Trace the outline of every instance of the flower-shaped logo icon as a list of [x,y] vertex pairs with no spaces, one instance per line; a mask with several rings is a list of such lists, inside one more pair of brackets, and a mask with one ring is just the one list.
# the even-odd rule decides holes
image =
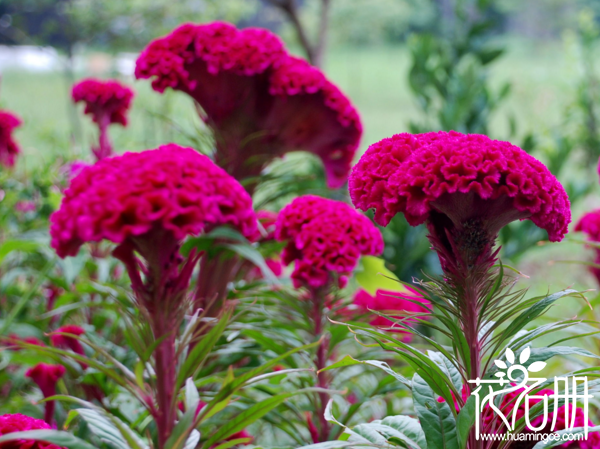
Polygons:
[[508,371],[506,373],[501,371],[494,374],[495,376],[502,379],[508,374],[508,376],[511,380],[514,380],[511,375],[514,370],[522,371],[526,378],[528,373],[536,373],[545,368],[547,362],[539,361],[534,361],[525,368],[525,365],[531,357],[531,351],[530,347],[526,347],[519,355],[519,363],[515,363],[516,358],[514,352],[509,348],[507,348],[504,357],[506,361],[499,359],[495,360],[494,363],[499,369]]

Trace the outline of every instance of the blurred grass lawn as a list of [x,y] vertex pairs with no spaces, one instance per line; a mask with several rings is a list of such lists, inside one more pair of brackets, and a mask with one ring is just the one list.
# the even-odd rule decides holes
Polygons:
[[[419,120],[420,115],[407,84],[410,57],[405,47],[377,47],[373,48],[332,48],[328,56],[327,73],[352,99],[361,113],[365,128],[362,151],[371,143],[395,133],[406,131],[410,120]],[[33,73],[9,71],[3,74],[0,95],[0,106],[13,110],[23,117],[25,124],[18,132],[18,138],[24,148],[25,156],[18,161],[22,169],[34,168],[35,164],[45,164],[60,156],[75,157],[88,155],[87,148],[95,139],[89,119],[80,115],[78,120],[83,130],[83,139],[75,146],[71,139],[72,125],[69,117],[70,87],[61,73]],[[506,138],[508,127],[507,113],[515,114],[520,134],[530,130],[543,133],[558,125],[564,105],[572,91],[573,70],[559,44],[536,46],[520,43],[512,45],[508,54],[491,67],[492,84],[497,86],[506,81],[512,81],[513,90],[509,100],[495,116],[491,126],[493,137]],[[166,95],[160,95],[152,91],[148,80],[124,80],[133,85],[137,93],[131,116],[130,125],[126,130],[114,125],[111,132],[117,152],[153,147],[169,141],[187,142],[184,138],[157,116],[167,116],[185,130],[192,131],[199,124],[191,101],[185,94],[172,92]]]

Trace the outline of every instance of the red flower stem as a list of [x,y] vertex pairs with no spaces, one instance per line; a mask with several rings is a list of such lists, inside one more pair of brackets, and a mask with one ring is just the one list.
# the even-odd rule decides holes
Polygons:
[[98,124],[99,128],[99,149],[96,155],[98,161],[108,157],[112,155],[112,146],[109,137],[108,133],[108,129],[110,124],[110,116],[104,114],[101,118]]
[[172,432],[176,418],[176,413],[174,405],[174,390],[176,382],[176,374],[175,369],[176,365],[175,354],[175,337],[172,332],[164,328],[164,324],[163,317],[157,317],[154,324],[154,328],[155,338],[158,339],[168,334],[155,350],[156,397],[158,407],[156,419],[158,434],[159,449],[167,449],[165,445]]
[[[317,372],[326,367],[329,347],[328,346],[329,342],[324,337],[324,328],[323,324],[324,316],[323,312],[325,299],[325,295],[323,289],[311,289],[311,297],[313,305],[314,334],[316,338],[321,340],[316,352],[315,365]],[[325,442],[329,440],[330,425],[325,416],[325,411],[329,397],[325,392],[318,393],[319,401],[317,413],[318,413],[320,426],[319,433],[319,442]],[[317,386],[326,390],[329,386],[329,381],[327,373],[322,372],[317,374]]]
[[55,401],[49,401],[45,403],[44,421],[51,426],[52,426],[54,421]]
[[[479,312],[478,301],[481,293],[477,287],[479,285],[473,275],[473,273],[468,273],[463,280],[464,296],[463,327],[466,339],[470,347],[470,361],[471,367],[469,377],[472,381],[481,377],[481,345],[479,339],[479,330],[478,326]],[[470,432],[468,449],[483,449],[485,444],[483,440],[476,440],[475,428],[473,427]],[[468,384],[470,389],[472,385]]]
[[226,256],[221,254],[211,257],[205,254],[200,261],[200,269],[196,292],[196,300],[195,307],[205,309],[206,311],[206,316],[213,317],[218,316],[223,306],[223,302],[227,296],[227,288],[229,283],[233,280],[239,260],[234,256]]

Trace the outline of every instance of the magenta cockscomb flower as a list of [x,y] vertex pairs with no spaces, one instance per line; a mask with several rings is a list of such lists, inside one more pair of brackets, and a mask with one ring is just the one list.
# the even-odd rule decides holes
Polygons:
[[[402,291],[377,290],[374,296],[363,289],[359,289],[354,296],[353,304],[361,313],[380,312],[389,316],[397,320],[403,320],[407,324],[414,324],[417,318],[421,319],[425,319],[432,304],[417,291],[406,286]],[[386,330],[403,334],[402,340],[407,342],[411,340],[411,334],[405,330],[406,326],[397,323],[381,316],[376,316],[369,322],[373,326],[381,328]],[[402,312],[400,315],[393,312]]]
[[[28,370],[25,374],[25,376],[31,378],[38,386],[42,392],[44,398],[48,398],[52,396],[56,395],[56,386],[59,379],[63,377],[66,371],[62,365],[53,365],[44,363],[40,363]],[[44,419],[49,424],[53,424],[53,418],[55,405],[55,401],[47,401],[45,404],[45,412]]]
[[426,222],[432,237],[438,240],[437,245],[442,263],[472,264],[485,248],[491,249],[499,230],[512,221],[528,219],[547,231],[550,241],[560,241],[567,232],[571,218],[569,200],[563,187],[542,163],[510,143],[494,140],[482,135],[468,135],[455,132],[440,132],[417,135],[399,134],[372,145],[353,169],[349,183],[350,194],[355,206],[363,210],[374,208],[376,221],[385,227],[396,213],[403,213],[410,224],[414,226]]
[[[76,254],[83,243],[107,240],[118,245],[112,254],[123,262],[128,272],[140,311],[148,321],[156,341],[160,341],[155,351],[157,405],[150,410],[157,422],[159,445],[163,448],[170,435],[177,418],[175,397],[177,356],[175,348],[175,340],[186,312],[191,306],[188,290],[190,277],[200,256],[194,249],[185,259],[180,251],[184,238],[210,231],[219,226],[230,226],[252,240],[258,233],[256,216],[253,209],[251,197],[237,181],[205,156],[191,149],[169,144],[156,149],[104,159],[92,166],[83,168],[72,180],[58,211],[51,216],[51,244],[60,257]],[[217,271],[206,283],[216,282],[227,276]]]
[[[51,429],[50,425],[42,420],[33,418],[20,414],[5,414],[0,416],[0,437],[8,434],[32,430],[40,430]],[[41,441],[29,440],[16,440],[0,444],[0,449],[65,449],[53,444]]]
[[[575,231],[581,232],[585,233],[591,242],[600,242],[600,209],[587,213],[581,217],[576,226]],[[589,268],[590,272],[594,275],[600,284],[600,269],[596,266],[590,266]],[[595,248],[595,254],[594,264],[599,265],[600,263],[600,248]]]
[[[66,325],[59,328],[49,336],[53,347],[70,350],[81,356],[85,356],[85,352],[82,344],[75,336],[77,337],[85,334],[85,330],[77,325]],[[87,364],[80,361],[79,362],[83,370],[87,368]]]
[[338,278],[340,285],[344,285],[347,277],[356,266],[361,255],[379,255],[383,250],[383,242],[381,234],[368,218],[357,212],[345,203],[315,196],[307,195],[294,200],[280,212],[277,220],[275,237],[280,241],[288,242],[282,254],[283,261],[286,265],[295,262],[295,267],[292,276],[296,289],[302,286],[313,288],[323,287],[334,281],[334,276]]
[[588,237],[590,241],[596,242],[600,242],[600,209],[598,209],[587,213],[582,216],[575,227],[575,231],[585,233]]
[[137,153],[129,153],[99,162],[93,166],[84,168],[72,181],[65,194],[60,209],[51,216],[51,226],[52,246],[60,257],[76,255],[81,245],[85,242],[108,240],[121,245],[132,245],[145,256],[160,249],[156,243],[160,241],[179,241],[188,235],[196,235],[220,225],[231,225],[249,238],[257,233],[256,221],[251,199],[241,186],[208,158],[191,149],[169,144],[156,149]]
[[4,111],[0,110],[0,164],[9,167],[14,166],[17,156],[20,152],[20,149],[13,137],[14,130],[22,124],[22,120],[9,111]]
[[238,179],[257,176],[270,161],[290,151],[304,150],[316,154],[323,161],[330,187],[340,187],[345,182],[362,133],[362,126],[357,112],[346,96],[317,69],[303,60],[288,54],[279,38],[268,30],[256,28],[238,29],[229,23],[216,22],[202,25],[184,24],[169,34],[150,43],[136,62],[136,78],[151,78],[153,88],[161,93],[168,87],[187,93],[200,105],[205,114],[204,118],[215,134],[217,150],[215,156],[217,163]]
[[6,340],[8,348],[15,351],[19,351],[23,349],[23,344],[33,345],[38,346],[45,346],[44,343],[35,337],[21,337],[15,334],[10,334]]
[[112,124],[119,124],[125,127],[128,123],[127,116],[134,94],[132,89],[115,80],[108,80],[104,81],[96,79],[90,78],[81,81],[74,85],[72,91],[72,98],[75,103],[82,102],[86,105],[83,113],[91,115],[92,119],[99,129],[99,146],[92,149],[98,161],[112,154],[112,147],[108,135],[108,127]]

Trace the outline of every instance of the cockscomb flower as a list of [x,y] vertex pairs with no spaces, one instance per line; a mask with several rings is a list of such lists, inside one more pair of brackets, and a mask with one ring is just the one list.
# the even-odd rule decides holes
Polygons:
[[74,178],[66,191],[59,210],[51,216],[51,226],[52,246],[60,257],[76,255],[82,243],[106,240],[122,245],[133,244],[144,256],[156,249],[157,242],[172,240],[180,241],[188,235],[196,235],[220,225],[231,225],[250,238],[257,234],[256,221],[251,199],[241,186],[208,158],[191,149],[169,144],[154,150],[126,154],[101,161],[93,166],[83,168]]
[[585,233],[588,237],[590,241],[600,242],[600,209],[597,209],[582,216],[575,227],[575,231]]
[[[30,378],[38,385],[45,399],[56,394],[56,385],[59,379],[63,377],[66,371],[62,365],[53,365],[44,363],[40,363],[28,370],[25,374],[25,376]],[[47,401],[45,404],[45,420],[48,424],[52,424],[55,404],[54,401]]]
[[[50,425],[42,420],[33,418],[20,414],[5,414],[0,416],[0,436],[4,436],[13,433],[34,430],[40,430],[51,429]],[[5,449],[66,449],[53,444],[41,441],[31,440],[24,440],[20,439],[0,444],[0,448]]]
[[[373,311],[381,312],[398,320],[402,319],[407,324],[415,323],[417,318],[411,318],[411,314],[421,319],[425,319],[429,307],[431,307],[431,303],[415,290],[405,286],[402,291],[391,291],[378,289],[374,295],[372,295],[364,289],[359,289],[356,293],[353,300],[353,304],[361,313],[369,313]],[[407,342],[411,340],[411,334],[404,329],[404,326],[381,316],[377,316],[370,321],[370,325],[394,332],[403,333],[402,340]],[[399,315],[394,314],[393,311],[404,312],[403,314]]]
[[350,195],[355,206],[363,210],[374,208],[376,221],[385,227],[396,213],[403,213],[412,227],[426,222],[443,264],[473,265],[481,254],[490,252],[500,229],[512,221],[528,219],[548,232],[549,241],[560,241],[568,231],[568,225],[571,219],[568,197],[563,187],[543,164],[517,147],[507,142],[493,140],[484,135],[462,134],[454,131],[419,134],[399,134],[370,146],[352,172],[349,183]]
[[116,80],[108,80],[104,81],[96,79],[90,78],[81,81],[75,84],[72,89],[72,98],[75,103],[82,102],[86,105],[83,113],[91,115],[93,121],[98,124],[106,121],[110,124],[114,123],[126,126],[128,122],[127,118],[127,114],[134,96],[133,90]]
[[[79,355],[85,356],[85,352],[83,346],[79,340],[71,335],[78,336],[85,334],[85,330],[77,325],[66,325],[57,329],[50,337],[51,342],[54,347],[70,350]],[[87,365],[80,363],[84,369],[88,366]],[[64,335],[69,333],[70,335]]]
[[296,262],[292,277],[296,289],[302,286],[313,288],[324,287],[333,280],[333,275],[337,275],[341,287],[345,284],[346,278],[356,266],[361,255],[379,255],[383,250],[383,240],[380,232],[369,219],[351,208],[348,204],[311,195],[307,195],[295,199],[280,212],[277,220],[275,237],[280,241],[288,241],[282,255],[282,260],[286,265]]
[[13,132],[15,128],[21,126],[22,122],[16,115],[8,111],[0,110],[0,164],[6,166],[11,167],[15,165],[16,156],[20,153],[20,149],[13,137]]
[[[575,231],[586,233],[590,242],[600,242],[600,209],[586,213],[578,222],[575,228]],[[600,268],[594,266],[590,266],[590,272],[595,276],[600,284]],[[595,248],[596,256],[594,260],[594,264],[600,264],[600,248]]]
[[136,78],[151,78],[153,88],[160,93],[169,88],[186,92],[200,105],[205,114],[203,118],[215,133],[216,147],[215,161],[238,179],[257,176],[270,161],[290,151],[304,150],[314,153],[323,160],[329,186],[340,187],[345,182],[362,133],[362,126],[357,112],[346,96],[317,69],[301,59],[289,55],[278,37],[266,29],[250,28],[239,30],[229,23],[216,22],[202,25],[188,24],[181,25],[169,34],[150,43],[136,61]]
[[26,344],[40,346],[44,346],[44,343],[35,337],[21,337],[15,334],[10,334],[7,339],[8,348],[12,350],[17,351],[23,349],[22,344]]
[[99,160],[112,155],[112,148],[108,135],[108,126],[114,123],[126,126],[128,122],[127,118],[127,114],[134,96],[133,90],[126,86],[115,80],[108,80],[104,81],[96,79],[90,78],[81,81],[74,85],[72,91],[72,98],[75,103],[82,102],[86,105],[83,113],[91,115],[92,119],[97,125],[99,129],[99,146],[92,149],[95,156]]

